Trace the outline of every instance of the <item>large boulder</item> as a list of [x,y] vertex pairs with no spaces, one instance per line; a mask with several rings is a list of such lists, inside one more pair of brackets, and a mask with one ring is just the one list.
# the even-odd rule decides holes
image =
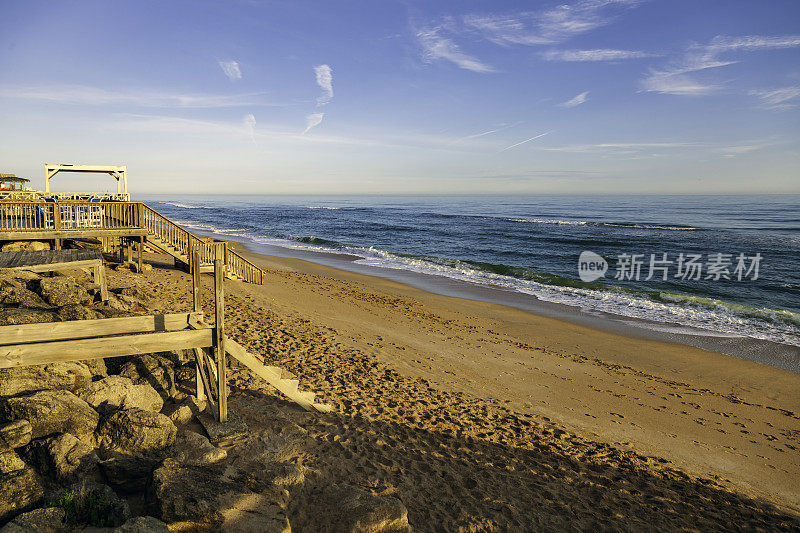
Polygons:
[[19,457],[15,451],[11,450],[7,450],[3,451],[0,451],[0,474],[6,474],[24,469],[26,466],[25,462]]
[[99,419],[99,414],[85,402],[71,392],[64,390],[45,390],[28,396],[8,398],[0,403],[0,417],[10,421],[24,419],[29,421],[32,427],[32,438],[38,438],[57,433],[70,433],[85,440],[89,439],[97,427]]
[[65,515],[64,510],[59,507],[47,507],[33,510],[19,515],[3,527],[0,531],[0,533],[65,533],[71,529],[69,526],[64,523]]
[[6,252],[9,251],[46,251],[51,249],[49,242],[39,241],[13,241],[5,243],[0,247],[0,251]]
[[26,445],[31,441],[32,427],[28,420],[21,419],[8,423],[0,425],[0,451],[16,449]]
[[44,323],[57,321],[57,317],[55,313],[43,309],[27,308],[5,308],[0,310],[0,326],[7,325],[17,325],[33,323]]
[[177,391],[175,384],[175,380],[173,363],[167,358],[153,354],[147,354],[136,356],[132,358],[120,368],[120,375],[131,379],[135,384],[148,383],[166,400],[176,395]]
[[72,483],[81,480],[93,480],[98,481],[102,479],[98,465],[99,460],[92,447],[78,439],[73,435],[65,433],[54,437],[34,440],[27,448],[26,456],[30,463],[37,467],[40,473],[51,477],[61,483]]
[[91,382],[92,375],[89,369],[85,364],[77,362],[58,362],[48,364],[0,369],[0,396],[8,396],[39,391],[60,389],[74,391],[83,387]]
[[88,293],[85,288],[80,285],[71,277],[60,277],[41,278],[39,282],[38,292],[49,304],[59,307],[71,304],[81,304],[89,302],[93,299]]
[[117,528],[113,529],[111,533],[169,533],[169,530],[163,522],[151,516],[140,516],[135,518],[132,518]]
[[32,507],[44,497],[44,489],[40,477],[32,468],[28,467],[0,476],[0,523]]
[[73,303],[64,306],[57,310],[57,315],[61,321],[86,320],[105,318],[104,316],[96,310],[77,303]]
[[130,408],[116,412],[105,420],[98,431],[98,443],[104,451],[121,453],[131,455],[156,453],[164,451],[174,444],[177,431],[176,427],[168,417],[157,412],[147,411],[137,408]]
[[131,379],[123,376],[110,376],[90,383],[78,391],[77,395],[102,414],[107,414],[120,409],[137,408],[147,411],[159,412],[163,406],[163,401],[160,395],[148,383],[134,384]]
[[200,466],[183,464],[167,458],[154,473],[148,496],[160,513],[161,518],[174,530],[211,531],[251,531],[287,533],[291,531],[284,509],[288,500],[288,492],[278,489],[254,490],[246,473],[232,467],[227,468],[220,465]]
[[206,437],[195,432],[191,431],[180,431],[177,435],[171,456],[182,463],[198,465],[206,465],[216,463],[225,459],[228,456],[226,450],[213,446]]
[[5,278],[0,281],[0,304],[9,305],[24,307],[39,308],[49,309],[50,307],[39,295],[29,289],[22,283],[14,279]]
[[400,500],[392,496],[377,496],[353,486],[331,484],[310,495],[319,507],[314,507],[314,516],[307,516],[308,521],[302,525],[309,530],[318,530],[322,529],[355,533],[411,533],[407,515],[407,509]]

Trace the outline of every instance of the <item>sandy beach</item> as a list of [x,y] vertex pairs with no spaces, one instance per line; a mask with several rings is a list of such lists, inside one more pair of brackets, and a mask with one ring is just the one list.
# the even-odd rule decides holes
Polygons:
[[[303,415],[300,424],[308,433],[312,450],[294,458],[316,474],[302,487],[308,497],[295,499],[289,520],[298,531],[319,528],[312,504],[315,487],[345,481],[379,494],[395,494],[408,508],[409,523],[417,530],[493,530],[550,528],[691,529],[726,529],[736,524],[767,529],[800,527],[800,491],[795,480],[800,472],[800,375],[692,347],[636,339],[594,330],[507,307],[435,295],[383,279],[338,270],[299,260],[245,253],[267,271],[263,287],[226,281],[227,333],[250,350],[296,373],[304,387],[337,409],[332,415]],[[176,311],[189,307],[189,275],[168,266],[167,257],[148,256],[157,268],[143,276],[113,271],[117,284],[136,283],[152,297],[157,310]],[[232,379],[232,409],[257,412],[270,388],[244,370],[236,370]]]

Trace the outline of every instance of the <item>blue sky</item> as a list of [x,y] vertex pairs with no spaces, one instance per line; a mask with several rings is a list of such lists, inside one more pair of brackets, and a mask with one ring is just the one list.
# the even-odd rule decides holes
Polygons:
[[[800,192],[800,4],[796,2],[581,0],[571,2],[251,1],[226,2],[76,1],[48,2],[4,0],[0,5],[0,170],[19,174],[42,186],[44,163],[127,164],[131,192],[342,193],[719,193]],[[112,188],[113,181],[59,175],[53,188]]]

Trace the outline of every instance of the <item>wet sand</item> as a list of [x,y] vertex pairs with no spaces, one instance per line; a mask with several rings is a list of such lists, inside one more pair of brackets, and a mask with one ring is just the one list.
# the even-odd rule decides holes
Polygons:
[[[264,286],[226,282],[227,333],[250,349],[296,373],[303,386],[337,408],[337,414],[302,418],[314,450],[301,460],[323,481],[360,484],[376,493],[395,494],[408,506],[411,525],[420,530],[488,530],[591,527],[724,529],[725,523],[763,527],[799,527],[800,493],[800,375],[701,349],[600,331],[504,306],[436,295],[398,283],[301,261],[246,253],[267,271]],[[177,270],[159,268],[135,279],[162,302],[163,310],[188,309],[189,277]],[[234,376],[233,399],[253,403],[266,388],[244,371]],[[291,524],[311,530],[315,519],[305,509],[295,509]]]

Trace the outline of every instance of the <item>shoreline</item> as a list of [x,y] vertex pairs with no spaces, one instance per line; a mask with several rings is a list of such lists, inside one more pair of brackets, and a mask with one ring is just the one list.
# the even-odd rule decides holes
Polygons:
[[506,289],[405,270],[376,267],[356,263],[361,257],[344,253],[330,253],[296,249],[275,245],[236,240],[231,236],[208,231],[194,229],[199,234],[235,243],[243,250],[255,254],[302,260],[336,269],[393,281],[433,294],[508,306],[534,314],[564,321],[597,330],[645,340],[652,340],[689,346],[767,365],[800,374],[800,347],[771,341],[722,333],[674,323],[662,322],[595,311],[589,312],[574,306],[540,300],[534,296]]
[[641,454],[663,457],[688,473],[710,478],[731,489],[764,498],[796,512],[800,510],[800,495],[795,482],[800,472],[800,460],[795,452],[800,446],[800,376],[778,368],[695,347],[604,331],[500,304],[436,294],[400,282],[339,269],[299,259],[265,255],[245,250],[246,257],[270,272],[264,287],[240,285],[246,294],[267,296],[276,312],[293,314],[336,331],[341,343],[372,353],[403,375],[425,379],[439,388],[504,402],[516,412],[543,417],[579,435]]

